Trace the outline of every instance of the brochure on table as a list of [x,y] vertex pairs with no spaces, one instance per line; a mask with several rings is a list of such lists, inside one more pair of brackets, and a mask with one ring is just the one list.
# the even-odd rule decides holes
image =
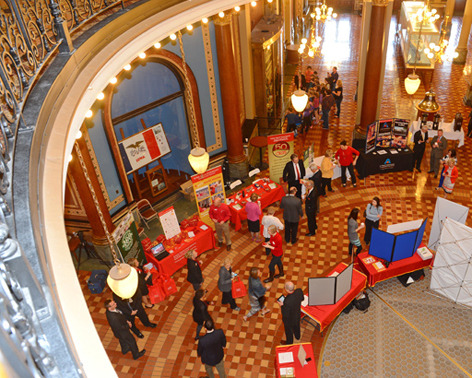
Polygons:
[[180,226],[173,206],[172,206],[167,209],[158,213],[159,218],[165,235],[167,240],[168,240],[175,236],[180,234],[181,232]]
[[287,162],[290,161],[290,157],[294,152],[294,133],[293,132],[289,133],[276,135],[270,135],[267,137],[268,143],[268,151],[269,167],[270,179],[275,182],[279,184],[279,180],[283,175],[283,170]]

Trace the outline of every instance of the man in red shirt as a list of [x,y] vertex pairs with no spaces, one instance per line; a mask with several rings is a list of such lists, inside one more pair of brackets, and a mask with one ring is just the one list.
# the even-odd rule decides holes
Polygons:
[[[340,143],[340,148],[336,151],[335,157],[339,162],[341,169],[341,176],[342,186],[346,188],[346,168],[348,169],[351,176],[352,183],[355,188],[356,186],[356,177],[354,171],[354,167],[360,154],[357,150],[347,145],[347,143],[344,139]],[[353,158],[353,156],[354,155],[357,157]]]
[[[277,231],[276,226],[272,225],[268,228],[270,239],[268,243],[262,245],[263,247],[271,249],[272,254],[272,258],[269,267],[270,274],[269,278],[264,280],[265,283],[272,282],[276,278],[283,277],[284,275],[282,261],[283,250],[282,249],[282,239],[281,235]],[[274,275],[275,271],[275,265],[277,265],[279,272],[277,275]]]
[[229,225],[229,221],[231,216],[229,208],[225,203],[223,203],[221,198],[217,197],[213,202],[213,204],[210,208],[209,213],[210,218],[215,224],[215,229],[217,236],[218,246],[221,247],[223,240],[223,233],[224,235],[228,252],[231,248],[231,242]]

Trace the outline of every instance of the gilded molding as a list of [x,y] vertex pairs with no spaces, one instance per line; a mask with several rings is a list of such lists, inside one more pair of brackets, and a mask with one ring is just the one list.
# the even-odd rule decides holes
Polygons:
[[391,0],[372,0],[373,6],[387,6]]
[[232,17],[232,13],[230,12],[227,13],[226,12],[224,17],[217,16],[213,17],[214,24],[218,26],[223,26],[228,25],[231,23]]
[[73,176],[69,174],[67,176],[66,184],[69,188],[69,191],[71,198],[72,203],[65,203],[64,208],[65,215],[76,216],[87,218],[87,215],[77,187]]

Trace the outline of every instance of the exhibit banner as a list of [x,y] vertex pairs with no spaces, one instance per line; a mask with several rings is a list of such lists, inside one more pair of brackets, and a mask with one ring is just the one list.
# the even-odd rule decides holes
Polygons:
[[118,143],[121,157],[127,174],[134,171],[171,152],[168,142],[161,123],[146,129],[123,140]]
[[376,141],[376,147],[384,148],[389,147],[391,146],[392,134],[392,129],[393,119],[388,119],[384,120],[379,120],[378,123],[378,129]]
[[137,258],[141,265],[145,260],[144,253],[141,242],[134,219],[130,212],[126,214],[126,215],[115,229],[112,234],[113,237],[121,255],[123,262],[125,262],[131,258]]
[[168,240],[177,235],[181,233],[180,225],[175,212],[173,206],[172,206],[158,213],[159,218],[165,235],[167,240]]
[[377,121],[368,125],[367,127],[366,148],[365,153],[367,154],[375,150],[376,145],[377,131],[378,124]]
[[407,140],[409,125],[410,121],[406,119],[394,119],[393,130],[393,134],[392,138],[391,147],[400,148],[406,148],[407,144]]
[[200,218],[204,222],[209,225],[214,229],[214,225],[209,216],[209,209],[214,199],[218,197],[222,198],[224,203],[226,199],[224,188],[224,184],[221,166],[209,170],[201,174],[196,174],[191,177],[192,182]]
[[314,159],[314,143],[313,143],[304,151],[303,158],[303,162],[306,170]]
[[283,170],[287,162],[290,161],[290,157],[294,152],[294,133],[293,132],[289,133],[276,135],[270,135],[267,137],[268,143],[268,151],[269,165],[270,179],[278,184],[283,175]]

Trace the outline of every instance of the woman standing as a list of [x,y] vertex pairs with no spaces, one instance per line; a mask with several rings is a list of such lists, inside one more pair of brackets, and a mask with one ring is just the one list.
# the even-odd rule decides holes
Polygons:
[[357,256],[362,250],[362,246],[358,235],[358,231],[365,227],[363,222],[359,227],[357,221],[359,213],[359,209],[354,207],[351,211],[348,217],[348,226],[349,248],[349,255],[353,255],[353,247],[356,246],[357,248],[355,255]]
[[439,183],[437,188],[436,186],[436,190],[438,190],[442,187],[445,176],[443,174],[447,167],[447,160],[450,158],[454,159],[455,163],[456,166],[457,162],[456,151],[455,149],[449,149],[447,154],[441,159],[443,165],[442,170],[440,175],[440,179]]
[[369,245],[371,240],[372,228],[379,229],[379,224],[380,218],[383,212],[383,208],[380,204],[380,200],[378,197],[374,197],[371,203],[368,204],[366,210],[366,220],[365,224],[366,228],[364,238],[365,244]]
[[220,268],[219,272],[218,287],[222,294],[222,304],[230,304],[231,309],[236,310],[234,311],[239,311],[240,309],[236,304],[235,300],[232,296],[232,281],[233,279],[231,265],[232,261],[228,257],[224,261],[224,265]]
[[337,108],[337,112],[336,117],[340,118],[341,103],[343,99],[343,91],[342,82],[339,78],[336,83],[336,87],[333,92],[333,97],[334,97]]
[[[267,215],[264,215],[262,219],[263,231],[263,237],[264,237],[266,243],[270,240],[270,235],[268,231],[268,228],[272,225],[273,225],[279,230],[283,230],[284,226],[280,220],[274,215],[276,211],[277,210],[273,207],[269,207],[267,210]],[[270,255],[270,249],[266,247],[266,255]]]
[[138,275],[138,290],[140,290],[142,295],[142,300],[146,308],[152,308],[154,305],[150,303],[148,285],[151,286],[153,285],[151,272],[149,271],[145,273],[142,267],[139,266],[139,262],[136,258],[128,259],[127,263],[137,271]]
[[456,180],[458,177],[458,170],[456,166],[455,165],[455,159],[451,158],[447,160],[447,166],[444,171],[443,173],[444,177],[444,181],[442,186],[445,193],[445,197],[447,197],[447,193],[448,194],[452,193]]
[[271,288],[271,284],[266,285],[265,288],[260,278],[260,272],[258,268],[254,267],[250,269],[250,274],[248,286],[248,291],[249,299],[251,307],[250,311],[243,317],[244,321],[247,321],[249,317],[255,314],[259,311],[262,310],[261,312],[262,316],[271,310],[266,308],[265,304],[266,300],[265,295],[266,291]]
[[[273,282],[274,278],[284,277],[284,273],[282,261],[283,252],[282,245],[282,238],[278,232],[276,226],[272,225],[268,228],[270,239],[268,243],[262,244],[263,247],[268,248],[272,251],[272,257],[270,262],[269,267],[270,276],[264,280],[264,284],[265,283]],[[275,274],[275,266],[277,265],[279,272],[276,276]]]
[[333,162],[333,153],[331,149],[327,149],[326,151],[320,167],[322,174],[322,192],[326,194],[326,186],[330,192],[334,192],[331,186],[331,181],[334,174],[334,168],[337,166]]
[[248,228],[252,236],[252,240],[258,243],[260,242],[259,234],[260,232],[260,223],[259,219],[262,213],[261,210],[261,206],[258,200],[258,195],[254,192],[250,197],[250,201],[247,202],[245,208],[247,215]]
[[202,272],[200,266],[201,262],[195,260],[198,256],[197,252],[193,250],[189,250],[185,255],[187,259],[187,264],[188,272],[187,281],[193,284],[194,290],[199,290],[203,282]]
[[195,293],[193,300],[193,307],[194,305],[193,314],[193,320],[197,323],[197,327],[195,340],[199,340],[200,332],[205,321],[212,319],[208,311],[208,304],[204,301],[205,291],[202,289],[198,289]]

